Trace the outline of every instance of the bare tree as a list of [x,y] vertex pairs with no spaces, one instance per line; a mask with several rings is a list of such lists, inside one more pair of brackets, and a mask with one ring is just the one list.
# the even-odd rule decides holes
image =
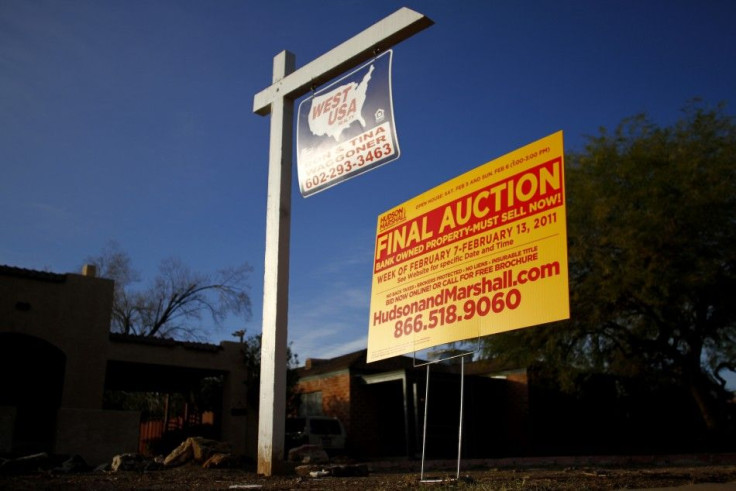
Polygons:
[[205,339],[205,333],[202,324],[202,315],[208,315],[219,327],[229,314],[241,315],[248,319],[251,313],[251,301],[247,291],[247,278],[252,269],[248,264],[223,269],[213,273],[201,273],[193,271],[179,259],[171,258],[163,260],[160,265],[158,274],[145,290],[134,290],[132,285],[140,280],[140,275],[132,267],[130,257],[113,242],[105,247],[99,256],[88,257],[86,262],[97,266],[100,276],[113,279],[115,284],[111,332],[143,336],[196,340]]

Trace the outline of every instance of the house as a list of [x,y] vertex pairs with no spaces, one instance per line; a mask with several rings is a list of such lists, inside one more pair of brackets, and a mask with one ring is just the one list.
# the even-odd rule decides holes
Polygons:
[[217,426],[237,454],[254,455],[257,441],[257,415],[246,403],[245,368],[240,342],[223,342],[218,345],[116,335],[109,332],[113,297],[113,281],[95,277],[93,268],[85,267],[83,274],[58,274],[0,265],[0,453],[13,454],[46,451],[62,454],[79,454],[91,465],[108,461],[114,454],[138,451],[140,424],[140,413],[136,411],[109,410],[103,407],[103,394],[108,390],[173,392],[188,390],[205,377],[218,377],[222,380],[221,407]]
[[[421,455],[424,443],[427,457],[450,457],[457,455],[459,425],[461,376],[459,364],[430,364],[428,380],[426,364],[411,357],[400,356],[371,363],[366,363],[366,349],[330,359],[307,359],[305,365],[297,369],[298,381],[296,385],[300,400],[299,415],[325,415],[339,418],[346,428],[348,453],[360,457],[416,457]],[[467,457],[502,455],[515,455],[523,452],[528,439],[528,395],[525,371],[497,373],[488,362],[466,364],[463,404],[463,455]],[[427,379],[430,387],[428,394],[426,441],[423,436]]]

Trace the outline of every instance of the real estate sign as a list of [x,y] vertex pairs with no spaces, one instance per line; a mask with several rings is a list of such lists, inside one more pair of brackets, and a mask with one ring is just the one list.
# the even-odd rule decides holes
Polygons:
[[378,216],[374,260],[368,343],[368,362],[448,343],[569,318],[569,303],[563,143],[563,133],[558,132],[463,174]]
[[389,50],[312,95],[299,104],[297,123],[297,166],[300,191],[306,197],[367,171],[399,158],[399,148],[394,122],[391,89],[391,71],[392,51]]

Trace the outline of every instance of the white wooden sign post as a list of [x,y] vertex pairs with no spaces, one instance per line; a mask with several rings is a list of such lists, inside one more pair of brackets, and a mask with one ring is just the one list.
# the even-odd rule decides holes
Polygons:
[[258,473],[268,476],[279,470],[284,457],[287,351],[287,331],[290,217],[292,166],[293,107],[295,99],[326,82],[433,24],[429,18],[408,8],[402,8],[299,69],[295,71],[295,56],[287,51],[282,52],[274,58],[272,85],[255,95],[253,111],[261,116],[271,113],[264,282],[258,448]]

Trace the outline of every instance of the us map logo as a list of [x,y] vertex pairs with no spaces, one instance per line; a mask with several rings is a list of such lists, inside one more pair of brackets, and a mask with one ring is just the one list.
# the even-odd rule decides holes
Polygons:
[[297,163],[301,194],[306,197],[366,171],[394,160],[400,155],[394,124],[390,77],[392,52],[388,51],[327,86],[301,102],[299,106],[297,137]]
[[363,128],[367,125],[362,116],[362,112],[366,97],[367,87],[374,69],[372,64],[367,73],[359,84],[352,82],[339,87],[324,95],[313,97],[308,119],[309,128],[314,135],[321,136],[326,135],[333,138],[339,143],[341,133],[351,125],[354,121],[358,121]]

